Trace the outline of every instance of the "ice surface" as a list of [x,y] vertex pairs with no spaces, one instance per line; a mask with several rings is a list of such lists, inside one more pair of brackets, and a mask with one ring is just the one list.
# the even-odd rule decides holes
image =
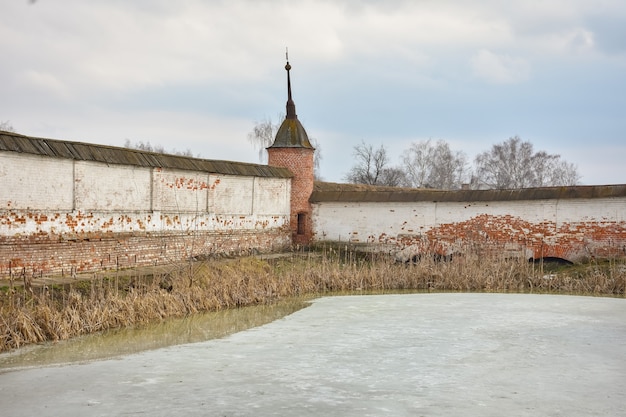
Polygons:
[[626,299],[520,294],[411,294],[329,297],[315,300],[312,306],[274,322],[220,339],[160,349],[92,363],[23,370],[0,374],[2,416],[56,415],[73,416],[138,414],[156,416],[391,416],[626,416]]

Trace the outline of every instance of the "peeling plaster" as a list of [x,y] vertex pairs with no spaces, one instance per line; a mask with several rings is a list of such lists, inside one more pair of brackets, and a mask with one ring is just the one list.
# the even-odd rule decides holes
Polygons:
[[394,204],[394,215],[389,215],[391,202],[349,203],[322,202],[314,204],[314,214],[315,240],[345,240],[355,243],[381,245],[386,250],[402,254],[431,252],[444,255],[472,250],[501,254],[508,257],[557,257],[575,261],[583,259],[626,256],[626,198],[567,200],[545,201],[494,201],[487,205],[474,205],[467,202],[450,203],[422,202]]

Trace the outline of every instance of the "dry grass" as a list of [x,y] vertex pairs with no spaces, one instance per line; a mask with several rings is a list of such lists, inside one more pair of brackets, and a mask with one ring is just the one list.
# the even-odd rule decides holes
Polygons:
[[376,292],[408,290],[420,291],[509,292],[533,292],[624,296],[626,284],[626,263],[611,262],[551,270],[520,260],[487,259],[477,255],[467,255],[448,262],[436,262],[430,259],[407,265],[394,263],[383,257],[378,259],[329,248],[319,252],[294,254],[289,257],[268,260],[245,258],[188,264],[158,276],[141,276],[123,279],[99,277],[67,287],[35,288],[31,291],[13,288],[0,291],[0,351],[11,350],[30,343],[59,340],[114,328],[144,325],[170,317],[179,317],[195,313],[270,302],[286,297],[342,292]]

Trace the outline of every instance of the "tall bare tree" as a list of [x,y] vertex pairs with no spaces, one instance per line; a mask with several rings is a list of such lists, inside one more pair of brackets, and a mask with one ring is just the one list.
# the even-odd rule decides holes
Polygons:
[[475,161],[475,171],[472,183],[474,188],[509,189],[550,186],[559,186],[576,185],[580,178],[576,167],[572,164],[562,160],[559,154],[549,154],[544,151],[535,152],[531,143],[515,136],[499,144],[495,144],[491,149],[476,156]]
[[412,143],[409,149],[404,154],[403,159],[403,168],[407,178],[411,186],[421,188],[454,189],[460,188],[465,179],[467,162],[467,156],[461,151],[452,151],[448,143],[440,139],[434,143],[430,140],[425,141]]
[[353,148],[353,154],[355,159],[355,163],[344,178],[347,182],[358,184],[382,185],[391,186],[401,186],[406,184],[406,177],[403,171],[399,168],[389,166],[390,162],[387,153],[386,149],[382,144],[378,149],[374,149],[373,145],[362,142]]

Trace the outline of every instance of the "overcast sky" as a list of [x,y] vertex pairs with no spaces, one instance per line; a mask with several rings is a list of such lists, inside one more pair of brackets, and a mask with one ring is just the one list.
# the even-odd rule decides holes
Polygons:
[[534,144],[535,149],[556,153],[577,166],[584,184],[626,183],[626,2],[622,0],[382,0],[285,1],[135,0],[0,0],[0,122],[8,120],[17,132],[35,136],[120,146],[127,140],[150,142],[168,149],[191,150],[205,158],[257,162],[259,157],[247,138],[255,123],[285,112],[286,92],[285,47],[289,47],[293,93],[299,119],[322,148],[321,176],[328,181],[341,181],[351,165],[352,148],[362,141],[377,146],[384,143],[396,165],[411,142],[440,138],[472,158],[515,135]]

